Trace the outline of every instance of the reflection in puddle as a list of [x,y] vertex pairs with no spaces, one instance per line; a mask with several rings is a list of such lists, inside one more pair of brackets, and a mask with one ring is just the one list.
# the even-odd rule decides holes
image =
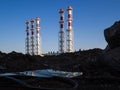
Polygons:
[[82,75],[84,73],[80,72],[69,72],[56,70],[50,69],[43,69],[45,70],[40,70],[28,71],[20,72],[10,73],[6,73],[0,74],[0,76],[7,75],[26,75],[31,76],[44,77],[50,77],[57,76],[62,77],[66,77],[70,78]]

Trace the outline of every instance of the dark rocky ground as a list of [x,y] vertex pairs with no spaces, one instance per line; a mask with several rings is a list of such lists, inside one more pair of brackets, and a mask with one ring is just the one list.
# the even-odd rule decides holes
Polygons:
[[56,56],[44,56],[46,57],[36,56],[24,55],[20,53],[12,52],[7,54],[3,53],[0,53],[0,66],[2,66],[6,68],[7,68],[8,71],[22,71],[26,70],[43,69],[48,69],[50,68],[59,70],[70,71],[80,71],[84,72],[84,75],[89,75],[87,74],[91,75],[89,74],[95,75],[93,74],[97,75],[98,70],[97,69],[101,68],[99,67],[101,66],[97,65],[98,63],[99,65],[98,58],[103,52],[103,50],[101,49],[92,49],[90,50],[80,51],[73,53],[67,53]]
[[[81,90],[87,90],[88,88],[92,88],[89,90],[94,90],[98,89],[103,90],[103,88],[108,88],[108,90],[119,90],[120,86],[120,78],[119,80],[120,74],[120,21],[117,21],[110,27],[104,30],[104,32],[105,40],[106,40],[108,44],[104,50],[98,48],[86,50],[79,51],[72,53],[67,53],[56,56],[45,56],[43,57],[39,56],[35,56],[25,55],[21,53],[13,52],[7,54],[5,53],[0,52],[0,66],[1,66],[5,67],[7,72],[16,71],[32,70],[39,69],[48,69],[50,68],[59,70],[70,71],[78,71],[83,72],[83,76],[74,78],[72,79],[76,80],[79,84],[78,90],[81,88]],[[3,72],[1,69],[1,73]]]

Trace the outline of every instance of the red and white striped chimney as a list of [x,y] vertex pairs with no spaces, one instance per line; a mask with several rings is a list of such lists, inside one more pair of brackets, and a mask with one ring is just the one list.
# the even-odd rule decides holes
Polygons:
[[62,9],[61,8],[59,12],[60,14],[60,22],[59,20],[60,25],[59,38],[59,53],[64,53],[64,10]]
[[41,55],[40,40],[40,18],[38,17],[36,17],[36,55]]
[[35,55],[34,46],[35,46],[34,43],[34,19],[32,19],[31,22],[31,55]]
[[72,21],[72,7],[70,6],[69,5],[67,9],[68,13],[68,20],[67,24],[68,22],[67,33],[67,52],[73,52],[73,34]]
[[26,24],[26,54],[30,54],[30,50],[29,52],[30,48],[29,47],[30,45],[30,36],[29,31],[30,33],[29,25],[29,21],[27,19]]

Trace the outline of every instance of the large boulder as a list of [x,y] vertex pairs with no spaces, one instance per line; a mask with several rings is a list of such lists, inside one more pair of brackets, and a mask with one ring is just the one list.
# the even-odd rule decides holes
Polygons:
[[112,48],[120,47],[120,21],[119,21],[117,22],[116,22],[110,27],[104,30],[104,32],[105,40],[106,40],[108,44],[107,48],[107,50],[109,46],[109,49],[114,49]]
[[[110,72],[114,73],[118,72],[119,72],[119,74],[120,76],[120,21],[115,22],[111,27],[110,27],[104,30],[104,32],[105,40],[106,40],[108,44],[102,57],[104,58],[102,59],[100,60],[103,61],[105,65],[105,67],[108,67]],[[118,73],[116,74],[117,76]]]
[[108,52],[104,53],[104,61],[107,63],[105,64],[109,64],[107,65],[110,66],[113,70],[118,71],[120,71],[120,47],[116,47],[118,48],[115,48],[111,50]]

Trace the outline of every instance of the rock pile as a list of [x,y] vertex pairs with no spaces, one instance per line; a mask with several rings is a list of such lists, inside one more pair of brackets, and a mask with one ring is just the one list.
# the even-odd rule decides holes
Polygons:
[[119,47],[120,47],[120,21],[116,22],[110,27],[104,30],[105,41],[106,40],[107,41],[109,49],[113,49]]
[[119,73],[120,69],[120,21],[115,22],[111,27],[110,27],[104,30],[105,40],[106,40],[108,44],[106,50],[105,48],[105,52],[103,56],[103,59],[106,64],[111,67],[111,71],[115,72],[118,71]]

